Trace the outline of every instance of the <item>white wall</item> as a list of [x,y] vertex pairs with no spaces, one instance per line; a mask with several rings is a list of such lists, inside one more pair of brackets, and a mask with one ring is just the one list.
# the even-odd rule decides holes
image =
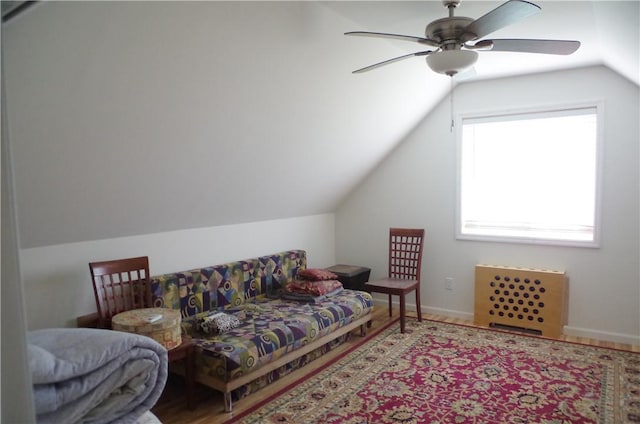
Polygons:
[[[1,422],[10,423],[30,423],[35,421],[35,411],[31,386],[31,378],[27,357],[26,324],[24,305],[24,292],[21,284],[17,238],[11,166],[7,126],[2,124],[1,149],[1,248],[1,328],[2,340],[1,349],[0,398]],[[1,91],[2,121],[5,122],[6,114],[4,90]],[[5,79],[1,80],[3,90]]]
[[144,255],[149,256],[150,270],[153,275],[184,270],[266,255],[292,249],[302,249],[307,251],[308,267],[326,267],[335,263],[334,246],[334,214],[321,214],[312,216],[170,232],[25,249],[20,250],[20,256],[26,303],[26,315],[29,330],[54,327],[73,327],[78,316],[90,313],[96,310],[88,263],[92,261],[105,260]]
[[[463,241],[455,240],[456,164],[456,136],[449,131],[450,115],[448,98],[441,103],[336,211],[336,257],[338,262],[372,266],[372,279],[386,274],[388,228],[392,226],[421,227],[426,229],[425,255],[423,261],[422,305],[430,312],[472,318],[474,294],[474,265],[480,263],[565,270],[570,280],[569,311],[566,333],[640,344],[639,205],[639,124],[639,87],[602,67],[578,70],[464,84],[455,89],[454,99],[455,113],[504,110],[534,106],[549,106],[603,99],[605,116],[602,223],[601,247],[597,249]],[[444,289],[444,277],[454,277],[454,291]],[[544,163],[539,168],[544,173]]]
[[[414,94],[412,79],[425,74],[423,66],[390,69],[393,82],[384,86],[350,74],[356,63],[368,61],[367,47],[380,54],[374,43],[363,46],[342,34],[354,26],[321,2],[123,1],[40,2],[2,28],[2,51],[13,156],[20,248],[28,248],[180,230],[330,213],[350,190],[430,108],[429,94],[446,92],[446,85]],[[370,121],[393,114],[392,124],[372,129]],[[428,87],[429,78],[420,78],[420,83]],[[393,108],[392,104],[403,104],[407,109]]]

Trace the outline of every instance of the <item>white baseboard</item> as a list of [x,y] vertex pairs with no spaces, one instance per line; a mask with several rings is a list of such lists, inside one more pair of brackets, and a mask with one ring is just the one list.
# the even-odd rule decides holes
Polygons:
[[422,307],[423,312],[434,315],[446,316],[447,317],[463,319],[472,322],[474,318],[474,314],[466,312],[454,310],[438,308],[430,307]]
[[636,335],[616,333],[590,329],[569,326],[564,326],[563,333],[569,336],[582,337],[605,341],[640,346],[640,336]]
[[[570,326],[565,325],[562,333],[568,336],[581,337],[604,341],[640,346],[640,336],[636,335],[616,333]],[[472,322],[475,314],[461,311],[432,307],[422,307],[422,311],[429,314],[462,319]],[[388,308],[388,299],[374,299],[374,304],[379,305],[384,308]],[[407,309],[415,311],[416,307],[415,303],[407,303]],[[399,301],[392,301],[394,307],[399,308]]]
[[[426,307],[422,306],[422,312],[434,315],[438,315],[447,317],[465,319],[463,320],[473,321],[473,313],[432,307]],[[374,298],[374,304],[388,309],[388,299],[383,300]],[[416,307],[415,303],[406,303],[407,310],[416,311]],[[395,308],[399,308],[399,301],[394,300],[392,303]]]

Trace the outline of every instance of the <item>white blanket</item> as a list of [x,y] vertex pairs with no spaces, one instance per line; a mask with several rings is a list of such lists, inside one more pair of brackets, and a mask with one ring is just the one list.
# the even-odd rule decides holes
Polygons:
[[45,329],[28,332],[28,353],[38,423],[133,423],[154,405],[164,389],[167,376],[167,350],[151,338],[117,331],[92,329]]

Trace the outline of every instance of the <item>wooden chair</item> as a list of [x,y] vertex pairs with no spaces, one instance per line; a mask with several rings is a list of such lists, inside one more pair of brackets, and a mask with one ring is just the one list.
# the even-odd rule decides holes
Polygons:
[[102,328],[111,329],[111,319],[116,314],[133,309],[151,307],[151,291],[149,285],[150,274],[148,256],[139,257],[89,263],[98,314],[98,326]]
[[406,295],[415,289],[416,295],[416,304],[418,320],[422,321],[420,297],[420,285],[421,265],[424,241],[424,229],[414,229],[390,228],[389,237],[389,249],[388,278],[372,281],[365,284],[365,289],[375,292],[388,294],[389,308],[389,316],[392,316],[392,295],[398,295],[400,300],[400,314],[401,332],[405,333],[406,319]]

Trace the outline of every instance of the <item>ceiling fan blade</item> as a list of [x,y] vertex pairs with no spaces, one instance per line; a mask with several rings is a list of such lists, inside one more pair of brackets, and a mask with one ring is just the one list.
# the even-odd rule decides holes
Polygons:
[[482,38],[491,33],[516,22],[539,12],[541,8],[535,4],[522,0],[511,0],[506,2],[479,18],[469,24],[465,29],[463,39],[464,42],[476,39]]
[[434,40],[422,37],[413,36],[396,34],[384,33],[377,32],[357,31],[345,32],[344,35],[368,36],[373,37],[389,38],[403,40],[408,41],[412,41],[436,47],[440,47],[440,44]]
[[356,70],[351,73],[361,73],[369,71],[385,65],[387,65],[410,57],[419,56],[425,56],[433,52],[429,50],[427,51],[417,52],[404,55],[390,59],[362,68]]
[[496,39],[494,40],[482,40],[475,44],[474,47],[492,46],[487,50],[492,51],[519,52],[534,53],[564,55],[569,55],[575,52],[581,45],[580,41],[564,40],[551,40],[529,39]]

